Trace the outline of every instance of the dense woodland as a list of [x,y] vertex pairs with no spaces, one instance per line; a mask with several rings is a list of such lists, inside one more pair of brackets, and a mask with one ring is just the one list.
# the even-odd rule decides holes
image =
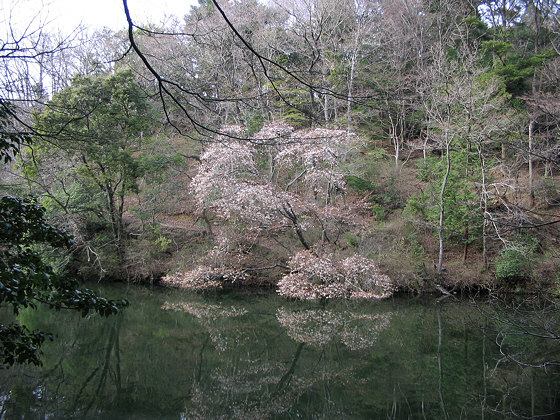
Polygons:
[[36,197],[52,224],[71,233],[74,242],[65,251],[38,248],[57,273],[76,278],[152,282],[197,288],[239,285],[275,286],[284,295],[301,298],[380,297],[397,290],[413,292],[466,290],[559,291],[560,150],[560,6],[556,0],[355,0],[302,0],[204,2],[163,23],[135,21],[133,8],[125,10],[130,30],[116,33],[78,29],[69,38],[30,27],[3,34],[1,56],[2,139],[13,138],[19,153],[0,167],[2,196]]

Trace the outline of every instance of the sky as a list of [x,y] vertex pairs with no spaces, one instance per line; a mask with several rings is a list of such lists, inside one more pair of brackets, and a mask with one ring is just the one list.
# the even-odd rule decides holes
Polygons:
[[[33,19],[35,23],[40,22],[48,23],[48,29],[59,30],[69,33],[81,23],[97,29],[107,27],[114,30],[123,29],[126,25],[126,20],[123,9],[122,0],[0,0],[0,25],[6,27],[7,23],[22,25],[29,24]],[[190,5],[197,4],[197,0],[128,0],[128,5],[133,21],[138,24],[148,22],[158,23],[168,15],[175,15],[181,17],[190,11]]]

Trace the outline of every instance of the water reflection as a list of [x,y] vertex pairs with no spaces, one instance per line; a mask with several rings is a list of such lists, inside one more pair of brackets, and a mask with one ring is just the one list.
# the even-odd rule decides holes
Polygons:
[[207,330],[208,336],[215,346],[216,350],[223,352],[227,351],[232,345],[238,343],[241,338],[239,334],[233,338],[231,332],[224,335],[222,326],[221,319],[242,316],[249,312],[245,309],[232,306],[227,307],[219,305],[196,302],[171,302],[167,301],[161,306],[162,310],[169,310],[183,312],[196,317],[200,326]]
[[381,314],[361,314],[347,311],[337,312],[315,309],[299,311],[289,310],[283,307],[277,310],[276,318],[287,333],[294,341],[308,344],[312,346],[321,347],[332,341],[339,341],[352,350],[365,349],[375,345],[379,332],[387,328],[392,314],[388,312]]
[[[558,371],[531,368],[517,364],[501,354],[495,340],[500,331],[511,331],[514,324],[489,306],[483,310],[467,302],[435,304],[431,301],[394,300],[381,302],[330,302],[326,304],[287,301],[272,294],[229,293],[204,295],[165,290],[118,289],[113,294],[122,296],[125,291],[133,304],[121,317],[105,319],[93,317],[85,321],[73,314],[45,311],[24,311],[20,320],[31,327],[52,331],[58,338],[45,349],[43,369],[21,367],[0,371],[0,418],[166,418],[203,419],[226,418],[252,419],[277,418],[391,418],[397,419],[450,418],[496,418],[550,416],[558,410],[560,383]],[[530,356],[532,360],[558,360],[558,343],[539,344],[530,337],[510,334],[501,346],[517,357]],[[514,325],[535,323],[527,314]],[[557,315],[548,314],[548,324],[559,321]]]
[[245,309],[241,308],[236,308],[232,306],[228,308],[217,305],[206,304],[191,302],[180,302],[176,303],[166,302],[162,306],[163,310],[181,311],[192,315],[200,319],[209,319],[214,320],[223,317],[234,317],[244,315],[249,312]]
[[192,419],[225,418],[252,419],[261,419],[282,414],[290,410],[294,401],[304,394],[307,388],[311,385],[310,381],[292,377],[295,364],[299,358],[303,345],[299,345],[295,351],[293,363],[287,370],[284,362],[265,360],[250,360],[243,358],[238,358],[233,364],[214,369],[204,380],[198,381],[193,385],[192,396],[186,403],[182,417]]

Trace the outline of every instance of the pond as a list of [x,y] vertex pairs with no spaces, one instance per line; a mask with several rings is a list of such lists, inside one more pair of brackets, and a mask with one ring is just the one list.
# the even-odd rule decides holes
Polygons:
[[560,369],[551,361],[560,360],[560,341],[518,333],[523,330],[543,335],[559,325],[560,315],[549,312],[550,305],[536,308],[517,307],[515,311],[503,304],[448,299],[439,303],[432,299],[396,298],[373,302],[330,301],[325,303],[292,301],[276,296],[273,291],[237,291],[203,294],[167,289],[117,285],[98,287],[107,296],[128,298],[132,304],[121,315],[104,319],[94,315],[82,320],[78,313],[24,310],[18,318],[27,325],[54,333],[55,341],[44,345],[43,367],[16,367],[0,371],[0,406],[2,419],[85,418],[114,419],[314,419],[450,419],[555,418],[560,411]]

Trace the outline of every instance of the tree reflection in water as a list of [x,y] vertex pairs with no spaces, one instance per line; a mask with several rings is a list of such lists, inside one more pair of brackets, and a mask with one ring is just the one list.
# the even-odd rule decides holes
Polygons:
[[392,313],[388,312],[381,314],[360,314],[347,311],[341,312],[335,312],[319,309],[313,309],[301,311],[291,311],[284,308],[278,308],[276,316],[280,324],[294,341],[308,344],[312,346],[321,347],[332,341],[339,341],[352,350],[363,349],[374,346],[380,331],[388,328]]
[[[206,375],[199,375],[194,381],[182,417],[190,419],[226,418],[247,419],[261,419],[285,413],[291,409],[296,401],[318,382],[332,380],[338,377],[349,376],[350,371],[339,369],[331,372],[323,366],[315,370],[315,374],[297,368],[305,343],[285,347],[293,347],[293,353],[287,352],[285,360],[277,360],[273,352],[266,348],[261,348],[261,343],[255,341],[251,334],[241,333],[239,329],[226,327],[225,320],[246,315],[248,311],[240,307],[194,302],[166,302],[161,309],[185,312],[193,316],[206,331],[216,350],[226,356],[215,366],[212,362],[213,356],[211,348],[206,347],[201,354],[199,371],[205,371]],[[255,357],[255,350],[260,353],[262,357]]]
[[[95,317],[85,320],[68,313],[51,313],[47,310],[22,312],[20,322],[54,333],[59,338],[45,348],[44,368],[20,367],[0,371],[0,418],[5,419],[19,418],[186,419],[316,418],[335,419],[385,418],[404,419],[445,418],[503,419],[518,416],[528,417],[556,413],[560,404],[560,376],[551,364],[540,370],[514,363],[514,359],[536,365],[558,359],[558,340],[545,340],[517,333],[515,327],[536,325],[540,319],[546,327],[559,325],[560,317],[551,312],[499,310],[493,302],[488,305],[457,301],[434,304],[433,300],[391,299],[377,302],[331,301],[326,303],[290,301],[272,294],[236,292],[200,294],[154,289],[131,288],[126,290],[132,305],[121,317],[108,320]],[[123,289],[115,286],[114,295],[123,296]]]

